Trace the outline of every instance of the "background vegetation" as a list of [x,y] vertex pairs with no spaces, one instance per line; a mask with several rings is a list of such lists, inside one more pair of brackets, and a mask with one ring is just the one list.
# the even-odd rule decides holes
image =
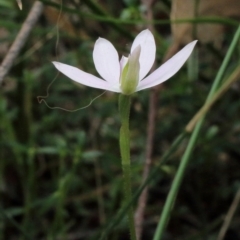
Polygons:
[[[88,107],[82,110],[71,112],[51,108],[37,101],[37,96],[47,95],[49,86],[49,95],[45,100],[50,107],[60,107],[71,111],[85,106],[103,92],[77,84],[58,73],[50,61],[58,60],[67,64],[77,66],[87,72],[97,74],[92,61],[92,52],[94,43],[99,36],[110,40],[121,55],[129,52],[133,38],[143,29],[147,28],[143,4],[136,0],[111,1],[71,0],[63,2],[61,16],[58,2],[54,3],[44,0],[44,11],[0,89],[0,239],[100,239],[101,234],[119,210],[122,202],[122,181],[118,139],[120,123],[117,103],[118,95],[108,92],[98,98]],[[239,84],[235,83],[231,88],[211,110],[206,118],[188,167],[164,239],[216,239],[226,214],[239,187],[240,171],[240,117]],[[199,42],[198,73],[186,65],[179,73],[163,85],[158,97],[157,118],[153,148],[153,157],[152,169],[156,168],[162,156],[169,148],[176,136],[183,132],[185,126],[203,104],[235,32],[237,22],[228,22],[222,35],[223,41],[219,49],[211,43]],[[143,229],[143,239],[152,239],[164,203],[172,181],[187,143],[186,138],[162,167],[150,185]],[[150,90],[134,94],[131,112],[131,147],[133,174],[133,189],[137,189],[141,182],[146,149],[148,106]],[[0,59],[4,58],[8,48],[15,38],[34,2],[23,1],[23,11],[20,11],[14,1],[0,0]],[[154,34],[157,47],[157,66],[159,66],[172,41],[171,36],[169,17],[172,1],[165,0],[154,2],[153,12],[155,29]],[[124,216],[122,221],[110,231],[109,239],[129,239],[127,222]],[[239,239],[239,209],[234,217],[225,239]],[[234,53],[225,75],[229,75],[239,62],[239,48]]]

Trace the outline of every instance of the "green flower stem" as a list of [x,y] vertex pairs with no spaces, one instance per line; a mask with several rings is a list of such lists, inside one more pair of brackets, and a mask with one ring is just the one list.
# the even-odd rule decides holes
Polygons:
[[[155,233],[153,240],[161,240],[165,229],[168,223],[170,216],[171,211],[174,205],[175,200],[180,186],[189,160],[197,139],[199,133],[204,120],[205,114],[198,120],[196,125],[190,138],[189,143],[183,156],[182,157],[178,170],[174,179],[165,204],[163,209],[162,214]],[[212,98],[214,94],[217,90],[223,77],[225,71],[232,55],[237,45],[240,35],[240,25],[236,32],[228,51],[222,64],[215,79],[209,94],[206,101],[208,103]]]
[[[119,99],[119,109],[121,121],[120,136],[120,149],[122,161],[122,166],[124,182],[124,187],[125,201],[127,202],[131,201],[132,197],[131,182],[131,172],[130,151],[130,140],[129,125],[130,103],[131,103],[130,96],[126,95],[120,94]],[[136,240],[136,237],[134,221],[133,209],[131,205],[128,210],[128,217],[129,225],[131,240]]]
[[[152,181],[160,176],[159,174],[161,170],[161,166],[166,163],[179,146],[181,144],[180,143],[190,134],[185,131],[177,137],[176,138],[169,149],[165,152],[161,159],[156,167],[152,169],[148,177],[144,183],[135,191],[131,200],[132,201],[125,202],[122,207],[119,211],[106,225],[101,232],[101,236],[100,240],[105,240],[111,232],[120,222],[124,217],[125,216],[127,211],[132,204],[132,203],[136,201],[146,186],[150,184]],[[99,239],[98,236],[97,239]]]

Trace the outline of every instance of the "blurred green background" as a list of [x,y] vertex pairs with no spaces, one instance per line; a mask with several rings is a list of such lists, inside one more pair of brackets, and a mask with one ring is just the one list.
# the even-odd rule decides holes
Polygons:
[[[87,106],[92,99],[100,95],[102,91],[80,85],[57,73],[51,62],[57,60],[78,67],[87,72],[97,74],[93,64],[92,55],[93,46],[98,37],[104,37],[112,42],[120,54],[128,54],[133,38],[143,29],[148,28],[144,15],[145,8],[142,2],[135,0],[111,1],[70,0],[63,2],[61,17],[58,21],[60,11],[58,3],[54,5],[49,1],[44,1],[44,11],[0,89],[0,239],[98,239],[104,228],[116,214],[122,204],[122,180],[118,138],[120,123],[118,112],[118,94],[107,92],[92,103],[89,107],[72,113],[57,109],[52,109],[37,101],[37,97],[46,95],[48,86],[55,79],[49,89],[49,96],[45,99],[49,106],[72,110]],[[237,82],[231,88],[213,108],[208,114],[189,165],[164,239],[216,239],[224,217],[230,206],[240,183],[240,99],[240,86]],[[164,84],[159,94],[152,167],[155,168],[164,152],[169,148],[174,139],[184,128],[204,102],[216,74],[232,39],[237,24],[227,23],[221,36],[222,40],[220,49],[210,43],[199,42],[198,47],[198,71],[191,71],[190,64],[186,64],[173,78]],[[142,239],[152,239],[169,188],[187,143],[186,139],[164,166],[150,186],[149,195],[145,216]],[[150,90],[133,94],[130,124],[131,132],[131,150],[133,174],[133,190],[141,184],[146,149],[148,106]],[[14,40],[32,6],[33,1],[23,1],[23,11],[19,10],[15,1],[0,0],[0,61],[5,57],[8,48]],[[161,64],[164,55],[172,42],[169,18],[172,2],[167,0],[154,2],[153,13],[155,30],[154,34],[157,47],[157,67]],[[112,230],[109,240],[129,239],[126,218]],[[239,239],[239,209],[237,211],[225,239]],[[233,56],[226,77],[239,62],[240,46]],[[59,40],[56,48],[58,32]]]

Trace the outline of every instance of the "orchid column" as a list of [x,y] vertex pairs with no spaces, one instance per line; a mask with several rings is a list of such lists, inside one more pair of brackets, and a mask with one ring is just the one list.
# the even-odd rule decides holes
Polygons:
[[[133,43],[128,57],[122,57],[120,61],[117,51],[109,41],[103,38],[100,38],[96,41],[93,52],[93,59],[96,69],[103,79],[100,78],[74,67],[58,62],[52,62],[58,70],[73,80],[84,85],[96,88],[110,91],[120,93],[119,100],[119,108],[121,120],[120,139],[120,148],[122,160],[122,166],[124,179],[125,199],[129,203],[132,197],[131,192],[130,140],[129,127],[130,101],[130,95],[135,92],[155,86],[171,78],[183,65],[190,55],[197,41],[191,42],[169,60],[153,72],[149,76],[145,77],[150,70],[155,60],[156,47],[153,35],[149,30],[145,30],[138,34]],[[133,211],[131,207],[128,212],[129,226],[132,240],[136,239],[133,216]]]

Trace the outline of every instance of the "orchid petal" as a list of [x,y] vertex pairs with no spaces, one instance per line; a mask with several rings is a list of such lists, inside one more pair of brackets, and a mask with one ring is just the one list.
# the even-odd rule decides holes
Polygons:
[[91,74],[85,72],[75,67],[61,63],[57,62],[53,62],[54,66],[62,73],[71,79],[77,82],[87,86],[100,89],[109,90],[115,92],[121,92],[121,91],[120,87],[111,86],[109,83]]
[[155,60],[156,48],[156,47],[153,35],[152,34],[147,28],[146,30],[145,30],[138,34],[133,43],[131,49],[131,53],[133,52],[135,48],[139,45],[141,46],[141,52],[139,60],[140,64],[140,69],[139,80],[142,80],[150,70]]
[[177,73],[189,57],[192,52],[194,47],[197,42],[197,40],[195,40],[187,45],[180,51],[171,58],[165,63],[162,65],[151,74],[140,82],[137,88],[137,92],[138,91],[155,86],[167,80]]
[[120,72],[119,57],[117,52],[111,42],[103,38],[99,38],[96,42],[94,47],[93,54],[93,58],[96,69],[103,79],[110,83],[115,84],[119,82],[120,76]]

